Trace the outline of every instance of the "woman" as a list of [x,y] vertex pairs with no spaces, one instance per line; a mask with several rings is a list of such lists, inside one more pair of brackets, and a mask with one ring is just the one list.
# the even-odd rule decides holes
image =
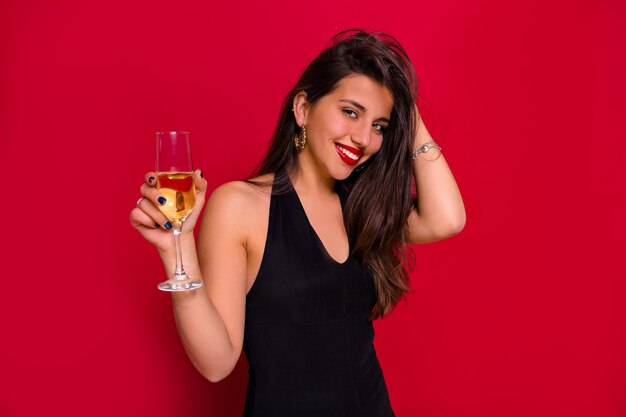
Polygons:
[[[249,381],[244,416],[393,416],[383,375],[373,347],[373,319],[390,312],[407,290],[406,245],[436,241],[455,235],[464,227],[465,215],[462,200],[453,176],[417,113],[414,69],[402,47],[389,35],[352,30],[336,34],[333,45],[321,53],[309,66],[286,97],[270,148],[255,178],[227,183],[215,189],[207,202],[196,245],[192,231],[205,200],[207,184],[199,170],[195,172],[197,198],[193,213],[187,218],[182,238],[183,258],[188,275],[204,279],[204,289],[173,294],[174,313],[180,336],[193,365],[210,381],[217,382],[230,374],[243,349],[249,362]],[[144,197],[130,215],[131,222],[145,238],[157,247],[167,272],[174,269],[175,253],[166,218],[160,212],[154,173],[148,173],[140,191]],[[411,191],[415,182],[417,197]]]

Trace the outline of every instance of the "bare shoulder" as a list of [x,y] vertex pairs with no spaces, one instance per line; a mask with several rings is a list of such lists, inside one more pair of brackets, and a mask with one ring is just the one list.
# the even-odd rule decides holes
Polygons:
[[271,194],[271,186],[273,178],[273,174],[268,174],[253,178],[247,181],[234,181],[228,182],[217,187],[211,194],[208,204],[221,208],[230,210],[234,210],[240,213],[249,209],[251,203],[257,203],[268,199]]
[[271,194],[271,185],[273,178],[273,174],[268,174],[245,181],[233,181],[222,184],[213,190],[206,204],[204,218],[213,218],[208,222],[217,221],[230,228],[232,232],[240,232],[247,236],[249,230],[254,229],[260,219],[264,218],[269,207],[269,201]]

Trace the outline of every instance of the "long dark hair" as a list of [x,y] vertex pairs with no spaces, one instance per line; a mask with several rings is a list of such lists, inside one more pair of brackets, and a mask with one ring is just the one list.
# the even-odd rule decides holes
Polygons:
[[296,173],[298,166],[298,154],[293,141],[300,129],[291,110],[295,96],[302,90],[306,91],[308,101],[313,105],[321,98],[334,90],[342,79],[352,74],[361,74],[369,77],[387,88],[393,96],[393,106],[389,126],[385,131],[381,149],[365,163],[362,170],[356,170],[345,180],[337,183],[348,195],[345,206],[344,214],[348,235],[353,238],[352,255],[359,257],[373,271],[377,301],[370,316],[372,320],[390,313],[406,292],[410,292],[406,267],[412,267],[413,253],[406,247],[405,230],[407,218],[415,202],[412,191],[413,179],[411,154],[416,123],[415,100],[417,92],[417,81],[414,69],[406,52],[392,36],[379,32],[370,32],[359,29],[349,29],[334,35],[332,45],[320,53],[310,64],[284,100],[277,125],[269,148],[255,175],[275,174],[275,189],[285,191],[289,185],[289,178]]

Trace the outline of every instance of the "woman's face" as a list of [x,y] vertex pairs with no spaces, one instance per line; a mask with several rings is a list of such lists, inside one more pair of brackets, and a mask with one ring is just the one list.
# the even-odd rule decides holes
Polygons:
[[323,177],[339,180],[347,178],[354,169],[368,160],[380,149],[384,138],[384,131],[388,126],[393,106],[393,98],[389,90],[367,76],[354,74],[342,79],[334,90],[321,98],[312,106],[306,101],[303,93],[294,99],[294,109],[298,125],[306,124],[307,142],[306,146],[300,154],[300,163],[311,165]]

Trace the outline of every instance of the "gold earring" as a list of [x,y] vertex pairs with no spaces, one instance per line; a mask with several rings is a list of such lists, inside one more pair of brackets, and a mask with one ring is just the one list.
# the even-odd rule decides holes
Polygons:
[[305,125],[303,124],[301,128],[301,133],[299,136],[297,133],[294,139],[295,147],[298,151],[302,151],[305,148],[307,140],[307,137]]

